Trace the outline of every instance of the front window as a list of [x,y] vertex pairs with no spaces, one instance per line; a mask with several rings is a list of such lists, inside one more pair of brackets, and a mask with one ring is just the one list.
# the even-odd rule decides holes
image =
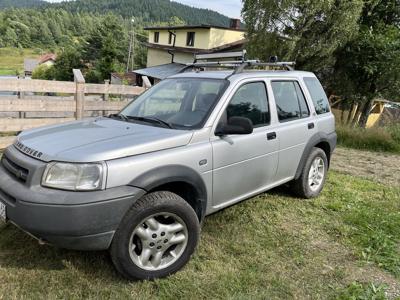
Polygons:
[[222,122],[227,123],[231,117],[245,117],[251,120],[255,128],[264,126],[269,125],[270,121],[270,115],[268,102],[268,98],[264,82],[253,82],[251,83],[247,83],[240,87],[236,92],[228,106],[226,112],[222,117],[223,118]]
[[136,122],[142,122],[151,125],[168,127],[178,129],[192,129],[201,128],[215,105],[226,88],[227,84],[227,80],[188,78],[181,78],[177,79],[167,79],[154,86],[125,108],[120,114],[128,120]]

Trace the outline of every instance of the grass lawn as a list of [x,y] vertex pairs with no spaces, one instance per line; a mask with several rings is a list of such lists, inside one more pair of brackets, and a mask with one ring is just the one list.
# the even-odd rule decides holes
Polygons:
[[37,242],[10,225],[0,230],[0,298],[43,298],[54,299],[93,298],[122,298],[145,299],[149,298],[174,299],[289,299],[293,298],[340,299],[382,299],[400,296],[400,187],[386,187],[371,181],[331,171],[324,193],[317,199],[304,201],[287,194],[285,188],[277,189],[244,202],[206,218],[199,247],[193,258],[182,271],[166,279],[149,282],[129,282],[122,279],[114,270],[106,252],[92,253],[62,250],[47,246],[39,246]]
[[15,76],[17,72],[21,74],[23,72],[23,68],[24,58],[36,58],[40,56],[40,54],[35,53],[35,51],[31,49],[25,49],[21,50],[17,48],[0,48],[0,75],[13,75]]

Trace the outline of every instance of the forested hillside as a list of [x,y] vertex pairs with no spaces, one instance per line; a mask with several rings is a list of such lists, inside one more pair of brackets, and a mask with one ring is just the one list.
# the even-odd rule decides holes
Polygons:
[[9,8],[30,8],[40,6],[41,10],[46,8],[57,9],[62,9],[72,13],[90,13],[103,14],[111,12],[126,18],[135,17],[140,22],[163,22],[167,21],[172,17],[176,16],[183,20],[189,24],[210,24],[224,26],[229,26],[229,18],[212,10],[195,8],[175,2],[167,0],[82,0],[60,3],[49,3],[39,0],[0,0],[0,9]]
[[0,9],[9,8],[22,8],[35,7],[46,4],[46,2],[39,0],[0,0]]
[[[26,48],[41,47],[50,48],[59,45],[61,46],[73,43],[85,37],[95,26],[102,16],[90,14],[73,14],[64,10],[46,9],[48,10],[22,9],[9,9],[0,11],[0,47],[19,47]],[[120,23],[124,22],[121,16]]]

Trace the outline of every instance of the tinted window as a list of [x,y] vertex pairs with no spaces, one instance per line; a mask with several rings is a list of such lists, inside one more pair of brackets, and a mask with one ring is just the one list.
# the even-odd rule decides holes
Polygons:
[[158,43],[159,41],[159,32],[154,32],[154,43]]
[[194,46],[195,36],[195,32],[188,32],[187,35],[187,41],[186,45],[189,46]]
[[317,114],[321,114],[326,113],[330,111],[329,102],[327,97],[324,91],[322,86],[317,78],[304,78],[305,83],[310,93],[312,100],[314,104],[315,108]]
[[303,118],[309,116],[309,110],[307,106],[305,98],[298,83],[294,81],[275,81],[271,83],[274,95],[278,113],[278,117],[280,121],[288,121]]
[[249,118],[252,122],[255,127],[258,127],[270,124],[270,114],[268,104],[268,99],[264,82],[255,82],[246,84],[240,87],[236,92],[227,108],[227,120],[232,117],[236,116]]

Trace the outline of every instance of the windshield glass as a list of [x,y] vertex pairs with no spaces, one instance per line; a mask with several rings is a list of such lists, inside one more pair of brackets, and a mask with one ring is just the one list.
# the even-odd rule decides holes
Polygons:
[[159,126],[165,124],[170,128],[185,129],[193,129],[202,127],[212,109],[224,91],[227,85],[227,80],[196,78],[174,78],[164,80],[159,83],[143,94],[129,105],[120,113],[126,120],[130,120],[142,122],[147,122],[151,125]]

